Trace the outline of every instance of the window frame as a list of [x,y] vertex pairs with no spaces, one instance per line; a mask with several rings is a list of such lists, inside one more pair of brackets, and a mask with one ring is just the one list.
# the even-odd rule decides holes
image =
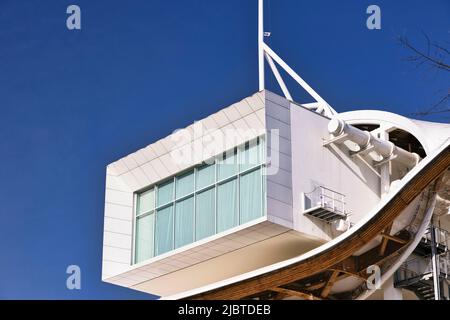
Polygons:
[[[217,155],[179,172],[175,175],[164,179],[138,191],[134,192],[133,204],[132,235],[132,244],[131,265],[135,265],[189,245],[208,238],[204,238],[200,240],[196,240],[196,202],[197,194],[201,193],[210,189],[214,189],[214,234],[209,237],[214,236],[218,234],[218,186],[236,178],[237,206],[237,223],[235,227],[241,226],[240,192],[241,176],[256,170],[261,169],[261,199],[262,217],[267,215],[266,208],[266,184],[265,180],[266,160],[266,135],[261,135],[223,152]],[[175,241],[176,211],[176,203],[193,196],[193,208],[194,212],[193,223],[193,242],[176,248]],[[144,217],[154,213],[153,242],[153,256],[146,260],[140,261],[136,261],[136,233],[137,219]],[[156,230],[158,215],[158,211],[170,206],[172,206],[173,221],[172,226],[172,249],[162,254],[156,254]],[[236,172],[231,176],[218,180],[220,162],[232,149],[236,157]],[[246,146],[253,142],[255,140],[258,147],[258,155],[259,159],[258,163],[250,166],[241,171],[241,157],[244,153]],[[177,178],[187,174],[191,170],[193,177],[193,191],[180,197],[176,197]],[[214,165],[214,182],[197,189],[197,172],[201,167]],[[143,213],[137,214],[139,195],[152,189],[154,192],[154,207]],[[172,200],[164,204],[158,205],[158,190],[160,185],[164,185],[170,182],[173,184],[172,191]],[[225,232],[225,229],[219,233]]]

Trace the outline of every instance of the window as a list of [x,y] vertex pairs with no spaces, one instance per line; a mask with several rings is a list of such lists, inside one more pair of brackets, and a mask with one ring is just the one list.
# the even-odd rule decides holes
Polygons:
[[209,165],[204,165],[198,168],[197,167],[196,174],[197,172],[196,181],[196,189],[199,190],[213,184],[215,180],[215,167],[214,163]]
[[239,194],[240,204],[240,224],[248,222],[257,218],[261,216],[262,208],[262,193],[257,191],[262,189],[261,178],[261,173],[260,169],[257,169],[241,176],[240,181],[240,190]]
[[158,186],[157,191],[157,198],[158,206],[164,205],[172,201],[173,199],[173,180],[170,180]]
[[154,218],[154,214],[150,214],[145,216],[136,218],[136,223],[136,256],[135,261],[140,262],[146,260],[150,258],[154,255],[153,252],[153,236]]
[[134,262],[138,263],[219,233],[256,219],[265,215],[264,196],[264,189],[263,138],[257,138],[222,154],[218,157],[160,183],[147,190],[136,195]]
[[220,160],[219,158],[218,169],[218,180],[222,180],[234,175],[237,173],[238,166],[237,151],[237,147],[232,150],[224,153],[223,154]]
[[169,251],[173,250],[173,207],[171,204],[170,206],[157,210],[156,217],[156,234],[155,255],[159,255]]
[[190,243],[194,242],[194,197],[193,196],[176,202],[175,209],[175,248],[177,248]]
[[215,234],[215,190],[216,189],[212,188],[201,192],[196,195],[196,240],[200,240],[209,236]]
[[217,208],[218,224],[218,232],[224,231],[234,227],[238,225],[238,219],[237,186],[237,177],[233,178],[233,179],[219,185],[218,186],[218,193],[217,198],[218,204]]
[[194,170],[191,170],[191,171],[176,178],[176,197],[177,199],[192,193],[194,190]]
[[256,140],[245,143],[242,149],[240,163],[239,161],[240,166],[240,170],[243,171],[253,167],[259,164],[261,160],[261,154],[260,145],[257,140]]
[[146,213],[152,211],[154,208],[155,203],[154,198],[154,191],[155,190],[151,189],[147,191],[140,194],[138,200],[138,206],[137,211],[138,209],[138,215]]
[[154,197],[154,190],[153,188],[138,195],[137,200],[136,225],[135,234],[136,232],[135,241],[135,263],[140,262],[148,259],[154,256],[153,230],[154,226],[154,208],[155,204]]

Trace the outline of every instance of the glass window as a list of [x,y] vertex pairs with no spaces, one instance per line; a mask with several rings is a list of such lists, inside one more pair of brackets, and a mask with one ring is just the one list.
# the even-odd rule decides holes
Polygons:
[[263,171],[262,158],[264,140],[258,138],[233,149],[213,159],[208,163],[203,163],[187,172],[172,178],[136,196],[134,262],[138,263],[170,251],[235,227],[258,218],[266,214],[263,199],[265,185],[261,175]]
[[235,147],[235,149],[228,152],[224,153],[218,164],[218,179],[219,181],[225,179],[234,175],[237,173],[237,150]]
[[154,201],[154,190],[153,188],[149,190],[142,193],[138,195],[137,208],[137,215],[139,215],[150,211],[154,209],[155,202]]
[[159,206],[166,204],[172,201],[173,201],[173,179],[169,181],[162,184],[158,185],[157,201]]
[[215,188],[212,188],[197,194],[196,199],[196,240],[199,240],[215,234]]
[[181,197],[185,196],[193,192],[194,190],[194,171],[192,170],[180,176],[177,176],[176,181],[176,197],[177,199]]
[[135,255],[135,262],[138,263],[153,257],[153,248],[154,220],[154,214],[150,214],[136,218],[136,235],[135,244],[136,248]]
[[183,200],[176,202],[175,217],[175,248],[194,242],[194,197],[190,197]]
[[240,190],[239,194],[240,204],[240,224],[245,223],[260,217],[263,215],[262,202],[261,169],[258,169],[245,174],[240,177]]
[[237,187],[237,177],[232,180],[218,186],[217,203],[217,232],[221,232],[229,229],[234,227],[238,225],[238,221],[237,214],[238,216]]
[[257,165],[261,163],[260,148],[259,141],[257,140],[252,140],[254,141],[247,142],[244,146],[240,148],[241,155],[240,156],[240,171],[244,171]]
[[215,167],[214,163],[209,165],[202,165],[204,166],[198,168],[197,170],[196,185],[197,183],[196,189],[198,190],[213,184],[215,180]]
[[169,251],[173,249],[173,206],[171,205],[169,206],[158,210],[156,214],[156,235],[155,254],[159,255]]

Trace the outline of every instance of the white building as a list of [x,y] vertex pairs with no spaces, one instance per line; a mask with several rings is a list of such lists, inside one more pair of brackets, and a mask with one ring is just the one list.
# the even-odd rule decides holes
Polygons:
[[[448,181],[450,162],[450,125],[412,120],[389,112],[367,110],[338,113],[263,42],[262,9],[260,5],[260,91],[107,166],[103,255],[103,281],[168,298],[236,299],[253,297],[259,299],[362,299],[371,298],[386,299],[449,298],[448,283],[444,276],[449,272],[447,249],[450,226]],[[279,74],[275,62],[289,73],[318,102],[304,105],[295,103]],[[264,89],[264,56],[278,79],[285,98]],[[375,277],[380,288],[371,286]]]

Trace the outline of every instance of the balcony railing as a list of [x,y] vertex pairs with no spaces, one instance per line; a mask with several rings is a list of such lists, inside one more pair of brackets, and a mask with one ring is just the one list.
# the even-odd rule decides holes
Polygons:
[[[431,278],[433,271],[432,262],[430,258],[419,257],[405,261],[397,271],[395,277],[396,282],[406,281],[413,279],[426,279]],[[440,276],[447,278],[450,276],[450,256],[449,252],[444,254],[436,257],[438,262]]]
[[317,186],[312,192],[304,194],[304,214],[307,214],[319,219],[326,220],[324,221],[330,222],[334,221],[338,219],[345,219],[347,215],[346,208],[345,195],[336,191],[330,189],[323,186]]
[[[436,227],[434,227],[436,245],[442,249],[443,249],[447,251],[450,244],[450,235],[449,231]],[[431,244],[431,228],[428,228],[425,234],[424,235],[422,240],[424,243]]]

